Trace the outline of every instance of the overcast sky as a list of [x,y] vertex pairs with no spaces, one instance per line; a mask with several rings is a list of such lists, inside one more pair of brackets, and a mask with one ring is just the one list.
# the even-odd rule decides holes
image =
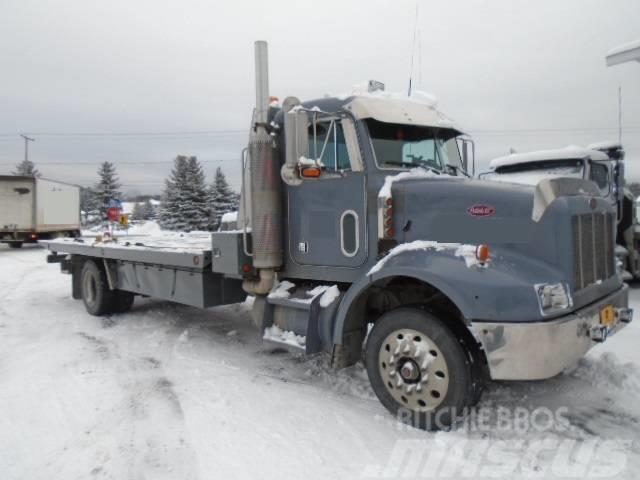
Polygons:
[[[22,132],[33,134],[37,141],[30,145],[31,158],[46,177],[87,185],[93,183],[98,162],[108,160],[116,163],[124,188],[131,193],[159,193],[176,154],[197,155],[210,179],[216,166],[221,166],[237,189],[239,176],[239,153],[245,144],[253,101],[253,40],[269,40],[271,93],[283,98],[291,94],[306,99],[350,91],[352,85],[371,78],[383,81],[389,90],[407,90],[416,12],[415,0],[263,1],[159,0],[1,0],[0,11],[0,173],[9,173],[23,156]],[[440,108],[475,135],[479,167],[514,148],[519,151],[577,145],[617,138],[617,88],[623,88],[623,142],[627,151],[629,178],[640,181],[640,62],[607,68],[603,56],[611,48],[640,38],[640,0],[499,0],[419,1],[418,38],[414,63],[414,84],[438,97]]]

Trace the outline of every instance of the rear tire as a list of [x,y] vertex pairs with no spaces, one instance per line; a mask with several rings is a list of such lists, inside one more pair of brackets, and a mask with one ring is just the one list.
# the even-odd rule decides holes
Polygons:
[[400,308],[388,312],[378,319],[370,333],[366,348],[366,366],[371,385],[381,403],[401,421],[426,430],[437,430],[449,428],[465,412],[465,408],[474,400],[469,397],[472,372],[468,356],[452,331],[445,326],[441,320],[429,312],[415,308]]
[[115,292],[109,289],[108,283],[105,272],[92,260],[87,260],[84,264],[81,275],[81,286],[82,298],[86,309],[91,315],[100,316],[114,312],[115,305]]

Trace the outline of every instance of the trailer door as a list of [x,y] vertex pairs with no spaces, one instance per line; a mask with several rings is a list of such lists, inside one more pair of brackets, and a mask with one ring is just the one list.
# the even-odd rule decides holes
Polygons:
[[305,179],[300,186],[288,187],[288,198],[289,254],[294,261],[302,265],[349,267],[358,267],[366,261],[367,256],[366,227],[366,188],[365,177],[354,125],[351,119],[317,122],[315,134],[310,127],[310,155],[321,159],[325,167],[321,176],[316,179]]
[[34,213],[34,191],[33,180],[29,178],[5,176],[0,179],[0,231],[31,231],[33,227]]

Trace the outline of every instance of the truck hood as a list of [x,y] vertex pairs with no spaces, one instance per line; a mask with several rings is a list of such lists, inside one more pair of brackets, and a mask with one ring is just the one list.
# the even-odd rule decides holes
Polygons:
[[[443,242],[507,244],[530,244],[536,232],[542,232],[554,218],[543,221],[555,200],[572,198],[588,211],[594,211],[594,206],[607,212],[610,208],[602,199],[596,185],[589,181],[570,178],[544,179],[535,186],[520,185],[454,177],[442,178],[421,178],[395,183],[393,189],[395,225],[402,242],[425,239]],[[565,208],[563,213],[548,214],[568,222],[571,209]]]
[[[598,195],[597,187],[590,181],[564,178],[543,180],[535,187],[452,177],[413,179],[392,184],[394,226],[397,240],[402,243],[420,240],[478,245],[489,244],[492,258],[509,267],[514,275],[527,275],[520,270],[533,270],[531,264],[536,264],[535,269],[548,271],[548,277],[544,282],[562,282],[572,286],[574,306],[583,305],[620,286],[615,273],[612,247],[614,236],[615,214],[608,201]],[[581,243],[590,239],[594,242],[580,247]],[[577,276],[581,271],[589,277]]]
[[510,243],[527,241],[533,222],[532,216],[534,203],[535,187],[497,183],[479,180],[469,180],[452,177],[451,178],[419,179],[394,183],[392,190],[394,202],[396,230],[402,242],[407,242],[424,239],[442,242],[477,243]]

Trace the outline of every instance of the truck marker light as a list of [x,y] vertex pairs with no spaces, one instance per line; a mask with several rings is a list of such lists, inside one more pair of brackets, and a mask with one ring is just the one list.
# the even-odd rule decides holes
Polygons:
[[36,240],[38,238],[37,235],[38,234],[32,233],[30,236],[32,240]]
[[395,230],[392,228],[388,228],[385,233],[387,238],[392,237],[395,235]]
[[488,245],[484,244],[483,244],[476,246],[476,257],[479,262],[484,263],[488,260],[489,256],[489,249]]
[[301,174],[302,177],[311,178],[316,178],[320,177],[321,173],[321,169],[317,167],[307,167],[302,169]]
[[242,270],[244,273],[248,273],[250,272],[252,268],[250,264],[246,264],[246,263],[242,265]]

